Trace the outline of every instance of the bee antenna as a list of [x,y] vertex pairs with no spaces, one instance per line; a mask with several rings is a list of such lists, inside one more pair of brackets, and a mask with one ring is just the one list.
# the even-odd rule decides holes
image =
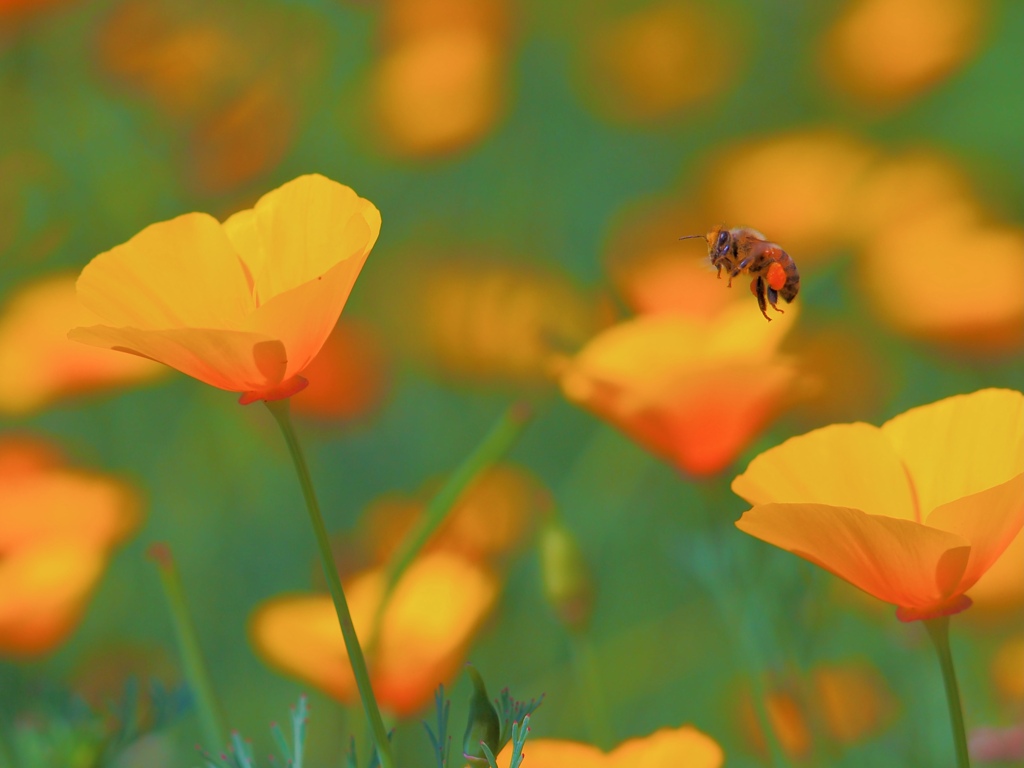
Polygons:
[[707,236],[698,234],[699,235],[691,235],[680,237],[679,240],[689,239],[693,239],[697,238],[706,239],[706,237]]

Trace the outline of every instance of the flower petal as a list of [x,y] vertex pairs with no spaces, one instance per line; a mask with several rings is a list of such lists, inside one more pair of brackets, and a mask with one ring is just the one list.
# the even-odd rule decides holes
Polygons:
[[286,353],[285,368],[281,378],[289,378],[303,371],[318,353],[335,326],[368,252],[341,261],[321,275],[275,296],[261,305],[257,310],[246,318],[243,328],[256,335],[280,340]]
[[908,469],[915,486],[923,516],[943,504],[1003,483],[1024,471],[1024,395],[1013,390],[987,389],[970,394],[952,397],[907,411],[880,427]]
[[263,390],[283,381],[288,361],[288,354],[280,341],[250,332],[193,328],[183,328],[151,331],[132,328],[115,328],[107,326],[77,327],[69,333],[69,339],[120,351],[132,353],[155,360],[206,383],[225,390],[242,392]]
[[736,524],[740,530],[793,553],[829,571],[871,595],[898,606],[923,610],[942,605],[957,594],[970,554],[970,543],[958,535],[909,521],[867,514],[859,510],[815,504],[770,504],[758,505],[746,512]]
[[219,222],[207,214],[189,213],[170,220],[150,225],[125,243],[95,257],[83,270],[77,282],[78,300],[108,326],[148,330],[161,330],[187,327],[232,329],[255,305],[242,263]]
[[299,177],[264,195],[252,209],[243,210],[230,217],[222,227],[247,267],[254,283],[256,302],[261,305],[278,295],[315,280],[343,261],[351,260],[348,270],[350,287],[378,236],[381,222],[379,212],[373,204],[357,195],[352,189],[316,173]]
[[858,509],[871,514],[907,520],[915,519],[915,505],[905,469],[883,433],[876,427],[862,423],[833,425],[793,438],[759,455],[732,484],[732,490],[752,504],[764,504],[770,502],[800,502]]
[[[976,494],[957,499],[936,508],[927,518],[927,526],[957,534],[971,543],[971,553],[959,590],[965,591],[975,584],[995,562],[1024,527],[1024,473],[1004,483]],[[1020,574],[1020,579],[1024,581],[1024,574]]]

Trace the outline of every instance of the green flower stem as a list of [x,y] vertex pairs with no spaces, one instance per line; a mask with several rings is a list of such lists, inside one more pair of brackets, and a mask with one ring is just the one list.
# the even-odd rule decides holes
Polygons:
[[148,555],[157,565],[162,587],[168,604],[186,679],[193,694],[207,750],[214,754],[221,752],[226,744],[227,734],[223,709],[215,694],[208,671],[199,646],[196,630],[187,607],[179,573],[174,562],[170,548],[164,543],[155,543],[148,549]]
[[371,638],[376,638],[378,625],[389,597],[403,574],[430,538],[443,523],[466,488],[483,472],[499,460],[509,449],[521,433],[532,414],[530,407],[520,401],[510,406],[502,415],[473,453],[450,475],[443,486],[430,501],[418,522],[402,539],[386,566],[383,595],[376,612]]
[[388,737],[372,688],[367,665],[353,623],[347,602],[334,560],[329,538],[318,504],[308,468],[290,418],[289,399],[284,399],[264,402],[281,429],[296,469],[317,543],[326,579],[334,604],[354,677],[356,681],[362,705],[369,722],[378,753],[381,768],[394,768]]
[[572,645],[572,659],[582,695],[584,719],[590,737],[589,742],[602,749],[608,749],[617,742],[612,729],[602,682],[601,667],[596,650],[591,639],[587,635],[574,633],[570,638]]
[[949,711],[958,768],[970,768],[970,762],[960,696],[949,640],[949,616],[942,616],[922,621],[935,647],[942,672]]

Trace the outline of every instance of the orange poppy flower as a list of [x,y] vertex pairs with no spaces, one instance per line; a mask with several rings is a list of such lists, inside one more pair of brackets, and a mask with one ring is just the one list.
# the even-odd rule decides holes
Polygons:
[[385,356],[378,339],[368,328],[342,320],[336,326],[315,358],[306,369],[305,377],[309,379],[309,386],[292,398],[293,413],[312,418],[344,420],[360,418],[375,410],[381,403],[388,388],[388,374]]
[[59,274],[40,279],[21,288],[9,301],[0,316],[0,411],[15,414],[31,412],[61,397],[85,391],[145,381],[161,375],[166,369],[148,360],[128,355],[111,355],[104,351],[69,342],[66,329],[74,323],[76,311],[75,276]]
[[288,397],[306,386],[300,374],[313,359],[335,325],[362,266],[379,233],[380,217],[376,208],[347,187],[315,174],[298,178],[263,196],[252,209],[242,210],[221,223],[207,214],[192,213],[150,226],[124,244],[93,258],[76,283],[80,303],[95,322],[72,329],[71,339],[154,359],[215,387],[243,393],[240,403]]
[[58,645],[76,626],[89,595],[98,582],[113,546],[123,540],[138,524],[139,504],[134,492],[118,481],[61,466],[54,452],[37,443],[9,438],[0,441],[0,632],[0,653],[29,656],[44,653]]
[[[645,737],[628,739],[607,754],[589,744],[565,740],[545,739],[528,739],[524,748],[525,764],[532,768],[633,768],[717,768],[724,764],[724,752],[715,740],[690,725],[677,728],[663,728]],[[510,742],[497,758],[498,766],[508,766],[513,748]]]
[[741,33],[735,20],[724,16],[703,4],[673,2],[647,5],[624,16],[605,18],[587,35],[578,67],[586,94],[601,111],[613,119],[629,122],[641,122],[663,118],[693,104],[708,100],[721,93],[737,67],[737,54],[744,46],[733,44],[730,55],[724,57],[716,46],[715,30],[729,26],[731,38]]
[[[380,706],[400,716],[411,715],[430,701],[438,684],[449,681],[458,671],[471,638],[493,606],[498,592],[497,578],[487,569],[450,552],[437,551],[421,555],[406,571],[393,592],[381,618],[380,634],[375,645],[365,642],[379,603],[383,581],[382,569],[365,572],[346,581],[345,588],[354,624],[364,648],[375,649],[368,661],[374,693]],[[272,599],[262,604],[251,619],[250,632],[253,644],[268,664],[309,683],[344,702],[356,702],[358,696],[331,598],[326,594],[293,594]]]
[[758,456],[732,484],[733,491],[754,505],[736,524],[739,529],[817,564],[869,594],[897,606],[897,617],[907,622],[960,612],[971,604],[965,594],[997,560],[1024,525],[1024,395],[1016,391],[989,389],[915,408],[888,421],[880,428],[862,423],[832,425],[792,439]]
[[[797,373],[794,364],[775,352],[799,313],[796,303],[769,323],[760,315],[752,297],[742,295],[711,318],[667,313],[637,317],[607,329],[590,341],[579,353],[561,364],[560,383],[567,398],[615,425],[646,448],[695,476],[715,474],[729,465],[791,398]],[[725,291],[725,285],[707,271],[702,277],[717,289]]]

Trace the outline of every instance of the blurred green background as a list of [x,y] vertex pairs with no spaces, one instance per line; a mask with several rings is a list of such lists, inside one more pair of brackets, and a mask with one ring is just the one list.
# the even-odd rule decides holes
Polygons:
[[[742,725],[741,703],[751,675],[769,681],[805,677],[820,662],[867,659],[882,673],[894,705],[892,717],[858,742],[820,752],[809,764],[930,766],[949,763],[948,726],[937,667],[920,628],[831,597],[831,577],[732,528],[745,503],[722,489],[761,450],[829,420],[879,422],[909,407],[988,386],[1022,388],[1024,310],[956,327],[961,303],[979,302],[977,281],[1011,282],[1024,271],[1024,249],[993,265],[986,251],[892,253],[846,227],[861,226],[848,191],[803,242],[801,213],[823,195],[794,193],[783,161],[770,174],[741,152],[787,137],[833,132],[855,146],[857,174],[920,150],[958,167],[984,223],[1016,233],[1024,219],[1024,90],[1021,85],[1024,6],[1011,2],[896,3],[896,21],[871,22],[874,3],[747,0],[712,2],[429,0],[0,2],[0,303],[37,277],[81,266],[151,223],[197,209],[222,218],[296,175],[316,171],[351,186],[381,209],[383,229],[342,317],[368,332],[383,370],[370,404],[348,419],[304,417],[299,423],[329,527],[351,531],[367,504],[387,492],[412,493],[458,466],[512,400],[527,397],[539,411],[508,457],[544,483],[594,571],[595,603],[585,641],[571,639],[544,600],[536,548],[529,542],[508,559],[499,606],[467,653],[492,687],[546,699],[533,720],[533,736],[589,740],[579,643],[592,653],[612,722],[600,746],[690,722],[722,743],[730,767],[764,764]],[[144,525],[113,559],[73,636],[38,660],[0,660],[1,677],[68,685],[135,648],[168,683],[180,678],[169,617],[146,546],[161,539],[172,546],[228,719],[267,753],[267,729],[304,690],[313,698],[310,747],[318,765],[336,765],[360,714],[268,669],[250,648],[245,624],[258,602],[285,591],[310,589],[318,565],[285,447],[263,407],[237,407],[235,397],[174,374],[145,387],[59,400],[26,413],[0,414],[0,431],[39,434],[61,446],[71,463],[129,479],[147,499]],[[727,221],[762,228],[802,265],[801,315],[791,354],[829,351],[820,395],[785,412],[719,478],[697,483],[563,398],[528,353],[515,365],[502,356],[519,343],[573,350],[625,308],[609,277],[609,261],[645,248],[643,216],[664,206],[684,213],[661,223],[680,258],[694,251],[671,238],[704,231],[742,208],[733,193],[791,212],[793,240],[759,220]],[[952,623],[969,727],[1020,724],[1023,706],[998,695],[988,666],[999,643],[1024,628],[1019,601],[1008,616]],[[911,305],[932,281],[964,287],[941,299],[953,327],[901,327],[875,286],[888,285]],[[198,728],[190,712],[165,731],[167,765],[194,765]],[[855,12],[879,47],[867,64],[844,60],[838,27]],[[412,718],[396,734],[400,765],[430,765],[425,734]],[[886,52],[949,52],[915,78],[886,63]],[[0,693],[6,717],[39,705],[13,683]],[[469,684],[463,675],[452,682],[455,741],[461,733]],[[482,285],[495,274],[505,281],[493,304]],[[431,325],[447,301],[460,320]],[[841,174],[811,157],[827,183]],[[536,297],[537,310],[516,310],[519,297]]]

